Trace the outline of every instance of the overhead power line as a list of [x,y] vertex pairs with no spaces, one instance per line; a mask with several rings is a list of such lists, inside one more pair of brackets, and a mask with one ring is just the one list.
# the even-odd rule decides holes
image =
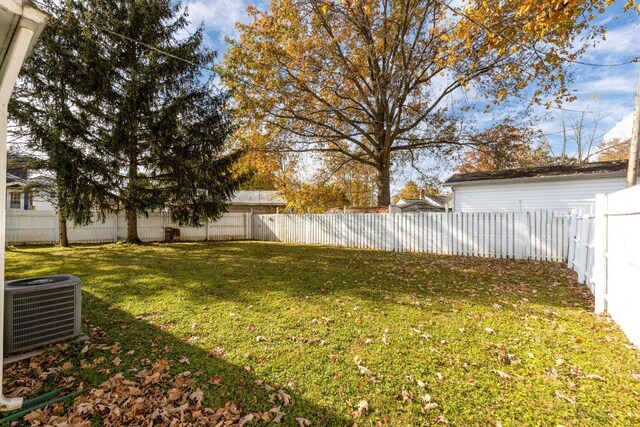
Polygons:
[[189,64],[199,68],[205,70],[212,72],[216,72],[214,68],[210,68],[181,57],[156,47],[141,41],[137,40],[95,24],[93,25],[100,30],[110,34],[140,45],[161,54],[172,58]]

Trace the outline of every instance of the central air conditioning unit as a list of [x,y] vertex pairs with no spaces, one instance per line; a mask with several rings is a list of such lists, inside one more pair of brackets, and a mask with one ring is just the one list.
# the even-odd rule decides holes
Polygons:
[[49,276],[14,280],[5,282],[4,329],[4,352],[8,354],[21,352],[42,346],[77,337],[81,335],[81,292],[80,279],[72,275],[53,275]]

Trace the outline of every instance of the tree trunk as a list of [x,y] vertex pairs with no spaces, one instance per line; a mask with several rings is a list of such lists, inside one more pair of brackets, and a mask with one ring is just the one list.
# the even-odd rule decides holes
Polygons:
[[138,175],[137,174],[137,153],[131,153],[129,156],[129,163],[127,197],[125,204],[127,223],[127,233],[126,242],[132,244],[141,244],[142,242],[138,236],[137,219],[137,209],[134,201],[137,196],[136,188]]
[[126,242],[133,244],[138,244],[142,243],[138,235],[137,220],[137,211],[134,206],[133,208],[129,207],[126,211],[127,223],[127,233]]
[[65,216],[63,215],[59,215],[59,242],[61,246],[65,247],[69,247],[70,245],[68,240],[67,227],[67,221]]
[[390,185],[390,165],[387,161],[387,163],[382,165],[378,171],[377,183],[378,185],[378,206],[388,206],[391,204]]

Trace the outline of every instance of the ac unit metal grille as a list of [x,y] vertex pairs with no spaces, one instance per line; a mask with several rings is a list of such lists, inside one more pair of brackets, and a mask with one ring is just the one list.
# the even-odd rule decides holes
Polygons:
[[75,286],[73,285],[15,293],[13,299],[13,319],[12,338],[14,350],[18,350],[26,348],[31,348],[74,335],[75,329],[75,317],[76,297]]

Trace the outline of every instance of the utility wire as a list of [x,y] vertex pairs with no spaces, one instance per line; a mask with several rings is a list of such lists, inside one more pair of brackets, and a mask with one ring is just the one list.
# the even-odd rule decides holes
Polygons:
[[172,58],[189,64],[199,68],[205,70],[212,72],[216,72],[214,68],[206,67],[189,60],[168,52],[146,43],[129,37],[105,28],[95,24],[93,25],[100,30],[110,34],[121,38],[131,42],[136,43],[156,52],[161,54]]

